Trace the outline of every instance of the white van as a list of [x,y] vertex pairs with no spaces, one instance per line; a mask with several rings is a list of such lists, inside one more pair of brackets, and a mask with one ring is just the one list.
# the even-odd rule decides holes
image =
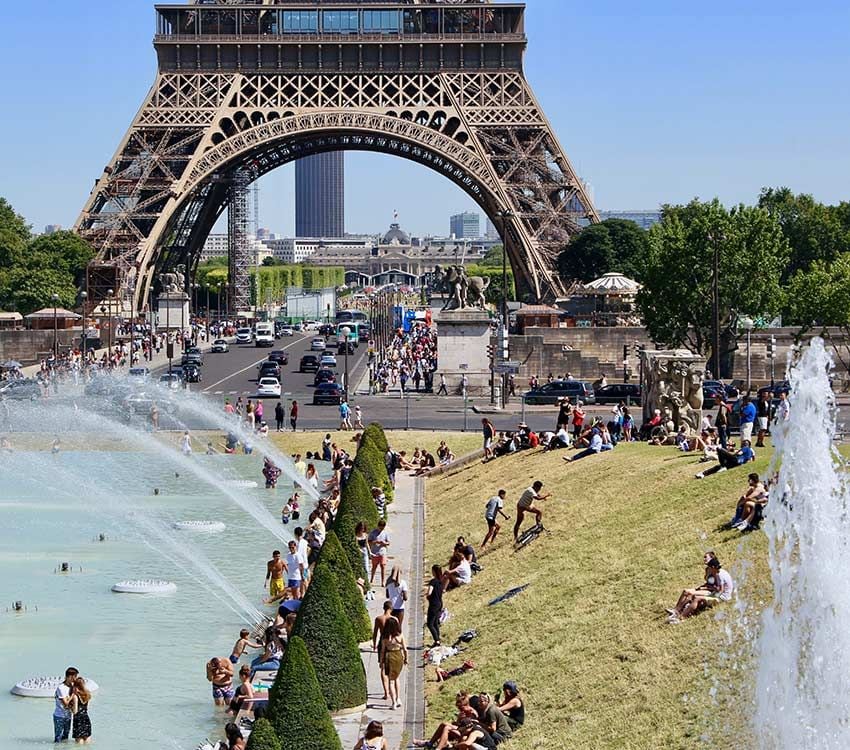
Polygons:
[[274,346],[274,324],[271,322],[258,322],[255,326],[255,345],[258,347],[270,347]]
[[246,327],[242,327],[237,329],[237,333],[236,338],[238,344],[249,344],[253,341],[253,336],[251,328]]

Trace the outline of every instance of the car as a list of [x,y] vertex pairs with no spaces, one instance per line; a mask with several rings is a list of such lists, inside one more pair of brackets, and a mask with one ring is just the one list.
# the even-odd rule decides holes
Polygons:
[[764,386],[758,389],[757,399],[760,399],[763,392],[769,392],[771,395],[771,400],[778,400],[780,393],[790,394],[791,389],[789,381],[781,381],[773,384]]
[[179,410],[177,404],[169,398],[161,398],[155,397],[145,392],[137,392],[129,395],[118,396],[116,399],[125,412],[130,409],[137,414],[143,414],[148,415],[154,403],[156,403],[158,411],[173,415]]
[[275,362],[281,366],[286,366],[288,363],[288,353],[284,350],[273,350],[268,356],[268,361]]
[[725,384],[721,381],[717,380],[705,380],[703,383],[703,409],[712,409],[715,405],[717,395],[724,395],[727,401],[735,401],[739,396],[739,389],[730,384]]
[[182,365],[182,377],[185,383],[198,383],[202,382],[201,368],[195,363],[189,363]]
[[337,344],[337,355],[343,355],[346,353],[346,349],[348,350],[348,354],[354,354],[355,351],[354,344],[350,341],[347,342],[343,341]]
[[337,366],[337,360],[335,356],[331,353],[327,353],[322,355],[320,361],[321,367],[326,367],[333,368]]
[[322,324],[318,330],[319,334],[324,336],[328,336],[335,335],[336,331],[336,327],[331,324]]
[[587,396],[587,384],[574,380],[555,380],[525,393],[525,403],[529,405],[555,405],[562,399],[568,396],[574,404],[578,399],[584,402]]
[[332,370],[325,368],[317,370],[314,380],[314,386],[319,386],[321,383],[336,382],[336,376]]
[[581,382],[580,384],[584,390],[583,395],[579,397],[585,405],[592,405],[596,404],[595,390],[591,382]]
[[305,354],[301,359],[299,367],[299,372],[303,373],[310,372],[317,372],[320,368],[319,357],[314,354]]
[[204,360],[202,351],[196,347],[189,347],[183,354],[181,360],[181,364],[196,364],[200,367],[203,366]]
[[290,337],[295,335],[295,331],[292,325],[282,325],[279,330],[281,336],[290,336]]
[[257,397],[281,397],[281,386],[279,380],[273,377],[263,377],[259,379],[257,390]]
[[0,399],[6,399],[18,401],[31,400],[35,400],[42,397],[42,391],[41,387],[36,380],[30,379],[23,379],[21,380],[13,380],[0,385]]
[[241,327],[237,329],[236,335],[236,339],[238,344],[251,344],[253,341],[253,332],[251,328],[247,327]]
[[212,343],[211,350],[214,353],[227,353],[229,350],[229,346],[228,342],[224,339],[217,339]]
[[258,366],[258,380],[268,376],[280,380],[281,374],[281,368],[279,364],[273,361],[266,360]]
[[324,338],[315,338],[311,340],[311,351],[324,351],[326,348],[326,344]]
[[160,376],[159,381],[160,386],[173,390],[178,390],[181,385],[181,377],[175,370],[170,373],[165,373]]
[[318,385],[314,393],[312,401],[313,405],[339,405],[345,396],[345,392],[339,384],[335,383],[323,383]]
[[143,382],[148,380],[150,375],[150,370],[146,367],[132,367],[128,372],[128,376],[130,379],[139,381]]
[[595,404],[617,404],[621,401],[631,404],[640,404],[641,400],[641,388],[639,384],[625,383],[612,383],[594,390],[595,400]]

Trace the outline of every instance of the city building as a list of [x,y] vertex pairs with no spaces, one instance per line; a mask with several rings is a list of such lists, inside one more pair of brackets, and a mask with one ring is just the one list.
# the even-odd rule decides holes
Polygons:
[[632,221],[642,228],[646,230],[661,220],[661,211],[639,210],[632,211],[626,210],[624,211],[600,211],[600,217],[603,221],[612,218],[623,219]]
[[493,223],[488,216],[486,220],[485,239],[490,240],[498,240],[500,239],[498,231]]
[[62,231],[62,226],[57,224],[47,224],[44,229],[44,235],[50,235],[60,231]]
[[336,151],[314,155],[300,159],[296,163],[296,182],[295,186],[296,210],[296,229],[295,233],[297,237],[343,237],[345,232],[344,209],[344,152]]
[[313,263],[313,256],[321,251],[324,256],[331,257],[337,254],[346,255],[366,252],[374,245],[374,239],[370,237],[308,237],[284,238],[265,241],[266,246],[270,249],[274,257],[284,263],[299,263],[309,260]]
[[450,217],[450,235],[458,239],[474,239],[480,237],[480,215],[476,212],[464,212]]
[[[208,261],[214,258],[228,257],[229,249],[228,236],[225,232],[221,234],[209,234],[201,251],[199,261],[204,262]],[[248,240],[251,253],[251,265],[261,265],[265,258],[273,256],[273,251],[267,244],[269,241],[264,242],[259,240],[251,235],[249,235]]]

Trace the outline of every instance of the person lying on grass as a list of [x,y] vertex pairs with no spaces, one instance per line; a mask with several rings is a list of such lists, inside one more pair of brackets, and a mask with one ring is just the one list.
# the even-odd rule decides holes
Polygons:
[[683,591],[675,608],[669,611],[668,623],[677,624],[682,620],[718,603],[731,600],[734,593],[734,583],[730,574],[721,568],[721,564],[714,553],[707,553],[705,557],[706,565],[705,583],[695,589]]
[[741,449],[734,451],[719,448],[717,452],[719,463],[695,475],[696,479],[701,479],[712,474],[725,471],[728,469],[742,466],[751,461],[756,461],[756,455],[752,449],[749,440],[742,440]]
[[603,436],[604,427],[594,426],[591,432],[588,447],[571,457],[567,456],[562,459],[567,462],[575,461],[590,456],[596,455],[604,451],[613,449],[613,445],[611,444],[610,440],[606,443]]
[[757,522],[757,516],[760,516],[767,504],[769,495],[765,486],[761,481],[758,474],[754,472],[748,475],[748,489],[739,499],[734,517],[728,526],[744,531],[752,530]]

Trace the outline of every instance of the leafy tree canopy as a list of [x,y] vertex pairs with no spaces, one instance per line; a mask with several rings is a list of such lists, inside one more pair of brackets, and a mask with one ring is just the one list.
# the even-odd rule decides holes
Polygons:
[[814,261],[808,270],[799,270],[793,275],[788,283],[786,313],[789,322],[806,329],[818,326],[850,326],[850,253],[842,253],[831,263],[820,261]]
[[495,245],[478,261],[478,265],[483,267],[494,268],[492,267],[502,268],[503,260],[505,254],[503,245]]
[[763,208],[740,206],[728,210],[716,199],[710,202],[693,201],[685,206],[664,206],[661,221],[649,230],[649,250],[642,279],[643,287],[638,296],[638,306],[652,338],[657,342],[673,346],[683,346],[706,356],[711,352],[713,259],[716,247],[719,257],[719,290],[723,355],[735,347],[737,320],[740,315],[774,315],[781,309],[784,298],[779,279],[791,252],[777,220]]
[[32,267],[51,268],[63,271],[73,276],[79,285],[83,282],[86,265],[94,258],[95,253],[92,247],[75,233],[68,231],[59,231],[49,235],[41,235],[30,242],[27,251],[27,264]]
[[629,220],[613,218],[586,227],[561,253],[558,260],[559,272],[563,278],[588,283],[609,272],[618,272],[637,280],[641,281],[644,259],[648,250],[648,240],[647,233],[635,223]]
[[0,197],[0,232],[6,231],[25,244],[32,238],[31,227],[22,216],[15,211],[5,198]]
[[54,293],[59,295],[58,306],[72,309],[76,303],[77,289],[72,276],[67,272],[50,268],[33,269],[26,267],[18,267],[0,275],[0,309],[18,311],[25,315],[53,305],[52,297]]

